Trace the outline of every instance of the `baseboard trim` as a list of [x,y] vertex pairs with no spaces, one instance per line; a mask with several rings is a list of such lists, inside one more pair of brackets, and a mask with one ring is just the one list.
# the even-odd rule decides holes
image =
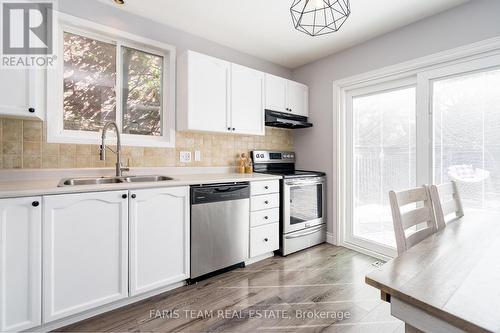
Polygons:
[[336,240],[336,239],[333,233],[329,232],[327,232],[326,235],[326,242],[333,245],[337,245]]
[[357,252],[370,256],[374,258],[382,260],[386,262],[391,260],[394,258],[372,251],[371,251],[365,248],[348,243],[345,242],[338,246],[341,246]]
[[250,265],[263,260],[274,256],[275,255],[274,252],[269,252],[249,259],[245,261],[245,265]]

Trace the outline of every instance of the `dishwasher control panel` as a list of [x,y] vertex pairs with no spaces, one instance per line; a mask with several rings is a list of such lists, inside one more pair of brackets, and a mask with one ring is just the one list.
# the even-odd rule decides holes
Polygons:
[[191,205],[209,203],[223,201],[245,199],[250,197],[250,184],[247,182],[239,182],[241,183],[219,184],[215,184],[196,186],[191,186]]

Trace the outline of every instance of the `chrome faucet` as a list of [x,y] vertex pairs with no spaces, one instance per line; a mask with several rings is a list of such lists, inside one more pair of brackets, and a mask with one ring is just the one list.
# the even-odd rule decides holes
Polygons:
[[[102,141],[100,149],[100,160],[105,162],[106,156],[106,148],[116,154],[116,177],[121,177],[123,172],[129,171],[129,167],[123,167],[121,160],[121,138],[118,126],[115,122],[107,122],[103,128],[102,133]],[[116,132],[117,142],[117,147],[116,151],[115,151],[108,147],[106,147],[105,141],[106,137],[106,133],[109,127],[114,127]]]

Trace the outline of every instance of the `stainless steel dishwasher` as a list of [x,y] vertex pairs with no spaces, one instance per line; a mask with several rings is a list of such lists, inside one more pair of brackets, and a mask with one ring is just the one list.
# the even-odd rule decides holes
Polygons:
[[212,273],[239,265],[243,266],[244,261],[248,258],[249,239],[250,201],[250,191],[249,182],[240,183],[191,186],[191,282],[205,277]]

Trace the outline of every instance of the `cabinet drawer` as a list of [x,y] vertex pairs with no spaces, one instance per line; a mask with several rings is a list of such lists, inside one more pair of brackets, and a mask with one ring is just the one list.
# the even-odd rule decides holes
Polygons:
[[280,204],[279,199],[279,193],[274,194],[264,195],[263,195],[251,197],[251,211],[257,211],[266,209],[275,208],[279,207]]
[[256,227],[250,229],[250,257],[254,257],[279,249],[279,223],[270,224]]
[[260,195],[275,193],[279,193],[279,180],[273,180],[269,181],[261,181],[251,182],[251,196]]
[[279,222],[279,208],[272,208],[274,209],[270,209],[252,212],[251,215],[250,226],[252,227]]

